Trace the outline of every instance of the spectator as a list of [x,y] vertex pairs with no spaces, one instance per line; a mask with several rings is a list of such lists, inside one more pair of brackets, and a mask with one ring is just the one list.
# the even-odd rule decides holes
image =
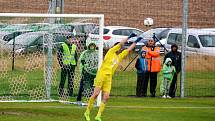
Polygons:
[[148,69],[147,66],[147,60],[145,59],[146,53],[146,51],[142,51],[141,50],[140,55],[136,62],[135,67],[137,70],[137,81],[136,92],[136,96],[139,97],[146,96],[144,93],[143,88],[144,76],[144,72],[145,74]]
[[155,46],[155,42],[154,39],[150,38],[149,38],[147,42],[146,46],[142,47],[142,50],[146,51],[146,56],[145,58],[147,59],[148,67],[148,71],[144,74],[143,91],[144,95],[147,95],[147,92],[148,82],[150,78],[150,89],[151,97],[155,97],[156,92],[157,80],[157,73],[160,72],[161,69],[160,64],[160,48]]
[[172,64],[172,60],[169,58],[168,57],[165,61],[165,62],[162,69],[163,76],[163,80],[161,81],[160,88],[160,92],[162,96],[162,98],[172,98],[169,96],[169,92],[170,84],[172,80],[173,76],[176,71],[174,66],[170,65]]
[[61,45],[59,49],[58,48],[57,57],[58,61],[61,68],[61,78],[59,86],[59,95],[62,96],[64,92],[64,87],[67,76],[68,78],[68,92],[69,96],[72,96],[73,94],[73,85],[74,71],[77,64],[77,52],[76,47],[77,47],[74,43],[74,36],[70,35],[68,36],[67,37],[67,41],[62,44]]
[[172,62],[172,65],[175,66],[176,70],[176,74],[175,72],[174,75],[170,85],[169,94],[170,97],[175,97],[176,90],[177,86],[177,77],[179,73],[181,70],[181,54],[182,53],[178,52],[178,46],[175,44],[174,43],[171,47],[171,51],[166,54],[164,58],[164,63],[166,59],[167,58],[171,58]]
[[[96,77],[96,73],[98,68],[98,51],[96,49],[96,45],[94,43],[90,43],[92,44],[89,44],[88,49],[83,52],[82,53],[79,59],[81,71],[81,77],[82,75],[80,83],[79,90],[77,98],[77,101],[80,102],[82,98],[82,93],[84,90],[85,89],[93,89],[94,79]],[[91,91],[88,96],[91,96],[91,92],[92,93]]]

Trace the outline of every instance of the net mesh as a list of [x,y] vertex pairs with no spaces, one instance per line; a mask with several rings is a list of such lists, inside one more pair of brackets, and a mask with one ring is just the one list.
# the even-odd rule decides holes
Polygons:
[[[0,29],[1,42],[0,47],[0,101],[23,100],[51,100],[49,99],[68,101],[87,101],[91,94],[92,94],[93,80],[98,67],[98,48],[95,47],[91,50],[86,47],[86,40],[89,34],[99,23],[99,19],[94,18],[90,19],[88,18],[89,22],[82,23],[76,21],[86,19],[84,18],[60,18],[54,19],[55,23],[48,23],[48,20],[54,18],[40,18],[24,17],[20,18],[16,17],[1,17],[1,23],[4,23],[8,26]],[[63,23],[55,22],[59,20],[64,21]],[[78,95],[79,99],[76,99]]]

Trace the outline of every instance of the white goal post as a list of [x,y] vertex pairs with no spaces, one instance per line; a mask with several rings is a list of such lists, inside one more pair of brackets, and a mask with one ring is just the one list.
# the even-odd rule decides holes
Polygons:
[[[7,17],[12,17],[17,18],[15,17],[22,18],[44,18],[48,19],[53,18],[95,18],[99,20],[99,40],[101,40],[97,43],[99,43],[98,49],[99,47],[98,53],[99,51],[98,58],[98,66],[99,68],[101,64],[103,59],[103,37],[104,19],[104,15],[102,14],[49,14],[31,13],[0,13],[0,17],[2,18]],[[47,101],[50,101],[51,99],[50,95],[51,93],[51,76],[50,78],[52,71],[51,73],[51,68],[52,65],[51,60],[49,61],[50,58],[52,58],[52,52],[49,52],[48,50],[48,64],[46,65],[47,71],[50,71],[50,72],[47,72],[46,83],[46,93]],[[25,100],[21,101],[22,100],[11,100],[8,102],[26,102]],[[101,99],[101,94],[98,98],[97,103],[97,105],[100,105]],[[4,102],[8,100],[2,101],[0,98],[0,101]],[[39,102],[39,101],[34,101],[33,99],[33,102]],[[41,102],[44,102],[44,100],[40,101]]]

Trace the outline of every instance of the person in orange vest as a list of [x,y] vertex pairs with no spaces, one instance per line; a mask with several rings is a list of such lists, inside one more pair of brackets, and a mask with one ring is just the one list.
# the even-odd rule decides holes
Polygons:
[[148,70],[145,74],[144,72],[144,78],[145,78],[143,82],[143,92],[144,96],[147,96],[147,92],[148,82],[150,79],[150,89],[151,97],[155,97],[156,91],[157,81],[157,77],[158,71],[159,73],[161,69],[160,62],[161,64],[160,57],[160,47],[155,46],[155,40],[153,38],[149,38],[147,42],[146,46],[144,46],[142,47],[142,51],[146,51],[146,55],[145,57],[147,60],[148,66]]

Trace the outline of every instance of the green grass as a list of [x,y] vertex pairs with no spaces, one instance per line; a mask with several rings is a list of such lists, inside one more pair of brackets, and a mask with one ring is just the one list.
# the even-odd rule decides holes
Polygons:
[[[26,72],[22,69],[18,68],[14,71],[8,71],[6,77],[0,77],[0,95],[10,95],[12,91],[11,84],[12,84],[11,80],[15,80],[22,75],[24,74],[27,76],[24,76],[26,81],[26,89],[28,90],[22,90],[18,93],[21,95],[25,95],[27,99],[28,98],[29,90],[31,90],[35,88],[35,87],[42,86],[45,88],[44,85],[44,71],[39,69],[28,72]],[[185,87],[185,96],[215,96],[215,77],[214,72],[187,72],[186,74]],[[135,95],[136,89],[136,72],[134,71],[127,71],[123,72],[121,71],[116,72],[116,73],[113,78],[113,82],[112,86],[111,95],[124,96],[128,96]],[[55,76],[52,81],[53,81],[52,90],[52,98],[57,99],[57,88],[59,84],[60,76],[60,70],[58,70]],[[75,90],[74,92],[76,96],[78,94],[77,93],[79,85],[79,80],[80,79],[76,78],[75,86]],[[162,76],[160,73],[158,77],[157,92],[157,96],[159,96],[159,87]],[[20,87],[24,85],[18,81],[17,80],[16,84]],[[178,83],[178,90],[177,94],[179,97],[179,80]],[[16,83],[15,82],[13,82],[14,85]],[[12,78],[16,78],[16,79],[12,79]],[[148,91],[149,93],[149,88]]]
[[[215,72],[186,72],[185,80],[186,79],[184,84],[185,88],[185,96],[215,96]],[[116,95],[115,94],[124,96],[129,95],[135,95],[136,87],[136,71],[125,71],[127,72],[117,71],[113,78],[112,90],[111,94],[114,95]],[[162,80],[162,76],[160,72],[158,75],[157,88],[157,95],[159,95],[159,91],[160,81]],[[179,95],[180,83],[180,74],[178,77],[178,84],[177,82],[178,88],[177,86],[178,90],[177,95]],[[149,93],[149,88],[148,91]]]
[[[42,60],[43,55],[35,56],[39,54],[34,54],[18,56],[15,61],[15,70],[11,72],[11,60],[6,56],[0,59],[0,63],[4,61],[4,67],[0,67],[0,99],[2,95],[10,95],[14,90],[13,85],[17,86],[18,91],[15,91],[20,95],[25,95],[25,97],[20,97],[27,99],[29,96],[29,90],[33,90],[37,87],[41,87],[45,88],[44,83],[45,83],[44,79],[45,79],[44,75],[46,74],[44,70],[44,63],[39,63],[39,67],[36,62],[46,62],[46,60]],[[184,86],[185,84],[185,96],[200,96],[198,97],[207,96],[215,96],[215,72],[207,70],[207,71],[186,71],[185,81]],[[121,71],[123,70],[118,69],[113,77],[113,81],[112,86],[111,95],[118,96],[134,96],[136,92],[136,71],[134,67],[134,61],[126,71]],[[59,84],[60,78],[60,70],[55,56],[54,55],[53,64],[54,68],[52,71],[55,73],[52,73],[52,85],[51,90],[52,98],[57,99],[57,89]],[[80,74],[76,68],[76,74],[74,85],[75,89],[73,94],[77,95],[78,87],[79,89]],[[159,92],[160,82],[162,79],[161,73],[158,74],[157,91],[156,95],[159,96]],[[18,78],[23,77],[23,74],[26,82],[26,90],[23,89],[24,84],[20,82]],[[122,62],[122,66],[126,66],[131,59],[127,59]],[[178,77],[178,87],[177,94],[179,97],[180,81],[179,83],[180,74]],[[31,67],[31,71],[27,72],[25,68],[26,65]],[[128,56],[132,59],[134,55],[130,55],[132,57]],[[68,86],[65,84],[65,88]],[[5,75],[5,70],[7,70]],[[149,93],[149,88],[148,91]]]
[[[215,98],[197,98],[171,99],[149,98],[144,98],[122,97],[112,97],[109,102],[103,114],[103,120],[106,121],[213,121],[215,118]],[[82,107],[74,105],[65,104],[59,103],[0,103],[0,120],[3,121],[83,121],[83,114],[86,107]],[[98,109],[94,108],[91,114],[91,120],[95,116]]]

